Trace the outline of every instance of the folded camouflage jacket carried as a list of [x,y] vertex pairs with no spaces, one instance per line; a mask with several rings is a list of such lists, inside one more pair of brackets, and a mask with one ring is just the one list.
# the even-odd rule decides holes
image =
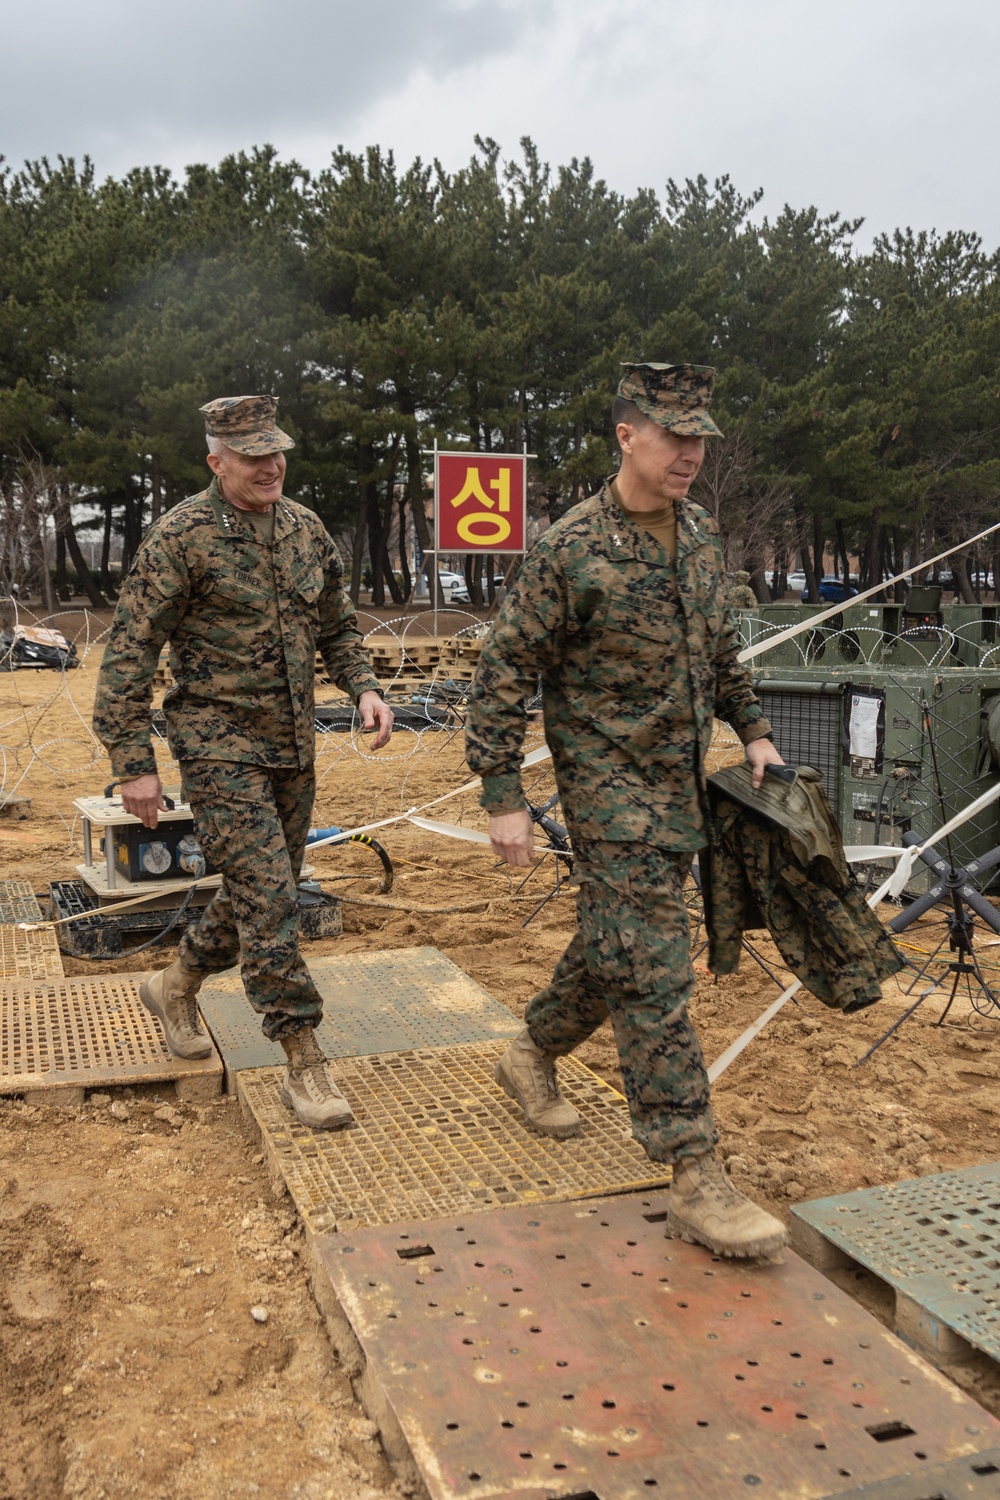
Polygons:
[[785,963],[809,991],[826,1004],[849,1014],[880,999],[881,984],[904,966],[889,934],[868,906],[845,858],[840,832],[823,791],[819,773],[804,765],[787,777],[767,775],[760,790],[752,789],[750,768],[745,762],[707,778],[712,814],[711,844],[700,856],[711,971],[731,974],[738,966],[742,933],[767,927]]

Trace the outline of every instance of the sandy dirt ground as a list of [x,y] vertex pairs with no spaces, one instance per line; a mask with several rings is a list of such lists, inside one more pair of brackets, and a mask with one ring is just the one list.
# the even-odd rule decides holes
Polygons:
[[[378,1441],[328,1343],[301,1264],[301,1233],[289,1198],[276,1198],[234,1101],[187,1106],[161,1090],[139,1089],[90,1095],[82,1111],[0,1102],[0,1392],[5,1418],[0,1457],[0,1500],[243,1497],[370,1500],[399,1493]],[[852,1066],[903,1008],[894,984],[880,1006],[846,1020],[801,994],[723,1076],[714,1093],[723,1149],[736,1182],[782,1216],[798,1200],[1000,1158],[996,1022],[965,1012],[936,1027],[941,1005],[931,1001],[861,1068]],[[522,892],[485,848],[396,825],[380,834],[398,869],[390,907],[378,895],[379,868],[368,850],[329,850],[315,857],[319,875],[345,899],[343,937],[309,945],[307,956],[434,944],[518,1015],[544,981],[573,930],[572,893],[565,892],[522,926],[552,882],[544,860]],[[111,775],[87,728],[104,621],[90,619],[91,646],[79,671],[0,675],[0,735],[5,789],[33,797],[29,820],[0,819],[4,879],[26,879],[42,895],[52,879],[73,878],[83,853],[72,798],[99,792]],[[400,736],[376,759],[347,735],[328,736],[320,745],[321,784],[315,822],[345,826],[396,813],[464,784],[460,735],[431,731]],[[779,992],[773,980],[748,958],[737,975],[714,980],[702,970],[692,1008],[708,1059],[716,1057]],[[951,1370],[954,1379],[1000,1415],[1000,1382],[990,1361],[977,1359]],[[69,975],[164,966],[175,951],[166,946],[115,966],[65,958]],[[580,1050],[583,1061],[620,1086],[612,1035],[605,1028]],[[473,793],[435,808],[432,816],[483,827]],[[879,1316],[889,1316],[879,1285],[854,1272],[841,1280]],[[770,943],[754,938],[761,957],[784,979]],[[549,771],[534,772],[535,797],[552,790]],[[160,765],[167,784],[177,780],[164,746]]]

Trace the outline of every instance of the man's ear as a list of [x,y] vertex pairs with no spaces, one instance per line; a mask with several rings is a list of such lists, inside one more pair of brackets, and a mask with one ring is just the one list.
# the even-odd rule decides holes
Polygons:
[[223,456],[210,452],[206,456],[206,463],[215,476],[219,476],[223,471],[225,462]]
[[634,428],[631,423],[620,422],[616,428],[616,436],[620,450],[624,453],[630,450],[631,442],[634,432]]

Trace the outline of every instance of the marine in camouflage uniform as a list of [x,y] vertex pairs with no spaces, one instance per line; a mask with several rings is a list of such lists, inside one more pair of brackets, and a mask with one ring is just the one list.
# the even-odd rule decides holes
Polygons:
[[[725,581],[717,530],[707,511],[685,498],[703,456],[703,437],[719,432],[708,413],[714,370],[694,365],[626,365],[614,415],[624,460],[619,480],[642,504],[631,509],[612,480],[555,524],[529,554],[480,656],[467,722],[467,761],[481,775],[495,852],[519,864],[531,842],[520,775],[526,704],[541,674],[545,728],[579,881],[578,928],[548,987],[530,1001],[525,1030],[498,1065],[497,1082],[522,1103],[530,1125],[556,1136],[577,1132],[579,1117],[558,1091],[553,1059],[572,1050],[611,1014],[635,1136],[653,1160],[676,1163],[675,1182],[694,1163],[714,1174],[716,1133],[701,1049],[686,1012],[694,983],[684,888],[694,853],[705,844],[708,812],[703,767],[716,716],[728,721],[759,763],[780,760],[746,672],[738,662],[736,624],[725,602]],[[755,1219],[740,1231],[691,1233],[725,1253],[745,1254],[773,1248],[783,1239],[782,1225],[741,1199]],[[740,1198],[722,1181],[715,1197]]]
[[[298,884],[314,796],[314,667],[317,648],[332,676],[387,739],[391,721],[343,583],[343,570],[336,548],[316,514],[280,495],[285,450],[294,444],[274,423],[275,403],[271,397],[223,398],[204,407],[214,478],[208,489],[172,509],[148,531],[122,588],[99,678],[94,725],[108,752],[127,808],[153,827],[162,802],[150,734],[151,687],[161,648],[169,640],[173,686],[164,700],[169,745],[181,768],[183,796],[191,804],[198,845],[223,876],[222,886],[180,942],[178,963],[143,986],[143,999],[163,1020],[171,1048],[189,1056],[208,1055],[192,998],[205,974],[228,967],[240,955],[243,985],[268,1037],[281,1041],[311,1032],[322,1015],[322,1001],[298,949]],[[174,993],[190,1002],[170,1010]]]
[[750,584],[750,574],[744,570],[737,570],[733,576],[733,585],[729,590],[727,602],[730,608],[734,610],[744,610],[755,609],[759,606],[759,602]]

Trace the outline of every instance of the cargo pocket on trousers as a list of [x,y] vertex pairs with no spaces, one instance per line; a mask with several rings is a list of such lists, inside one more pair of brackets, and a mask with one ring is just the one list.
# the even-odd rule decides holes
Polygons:
[[588,967],[612,992],[623,989],[638,996],[646,995],[652,986],[653,972],[651,960],[643,934],[640,915],[626,897],[604,885],[589,888],[587,895]]

